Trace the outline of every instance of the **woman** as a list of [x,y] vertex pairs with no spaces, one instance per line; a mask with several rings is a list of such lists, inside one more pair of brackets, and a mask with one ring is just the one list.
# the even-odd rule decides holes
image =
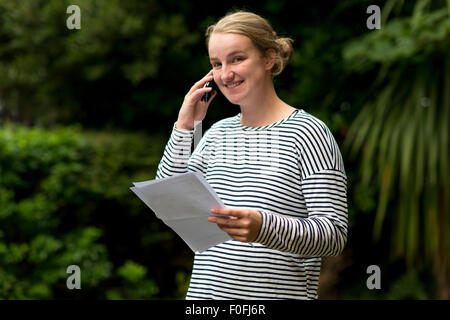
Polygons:
[[[346,176],[340,151],[331,133],[324,123],[306,112],[288,105],[277,96],[272,78],[280,73],[292,55],[291,38],[278,38],[268,22],[256,14],[241,11],[227,15],[206,30],[206,39],[212,70],[192,87],[185,97],[157,172],[157,179],[189,171],[201,172],[225,204],[226,208],[212,208],[209,221],[216,224],[233,239],[196,254],[187,299],[317,299],[321,257],[339,254],[343,250],[347,236]],[[189,153],[194,135],[194,126],[205,118],[207,109],[217,93],[213,91],[207,103],[201,99],[204,94],[213,90],[204,85],[213,79],[224,96],[232,103],[239,105],[241,111],[238,115],[218,121],[206,132],[190,157]]]

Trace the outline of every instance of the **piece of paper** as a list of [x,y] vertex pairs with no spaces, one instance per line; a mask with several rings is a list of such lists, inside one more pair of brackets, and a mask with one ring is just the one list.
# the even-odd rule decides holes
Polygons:
[[225,207],[220,198],[208,183],[201,173],[195,172],[188,172],[165,178],[133,183],[135,186],[130,188],[155,214],[159,218],[176,232],[188,245],[195,252],[201,252],[215,245],[231,239],[230,236],[223,231],[214,223],[208,222],[208,218],[211,214],[210,210],[214,207]]

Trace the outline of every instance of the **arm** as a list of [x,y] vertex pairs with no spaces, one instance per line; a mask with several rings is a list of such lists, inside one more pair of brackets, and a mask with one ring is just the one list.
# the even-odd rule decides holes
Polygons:
[[304,256],[333,256],[341,253],[345,245],[347,238],[347,182],[342,157],[335,139],[324,123],[314,117],[310,117],[303,127],[301,132],[298,136],[299,168],[301,175],[300,187],[307,207],[308,217],[303,219],[299,218],[287,218],[264,211],[259,211],[262,215],[262,226],[256,241],[273,248],[298,254]]
[[176,123],[175,123],[169,140],[166,146],[161,160],[157,168],[156,179],[168,177],[177,174],[188,172],[188,167],[193,171],[200,172],[204,174],[206,173],[208,154],[207,142],[210,130],[207,130],[204,136],[200,140],[191,156],[191,147],[194,135],[197,130],[201,130],[200,122],[193,130],[177,129]]
[[260,211],[262,218],[261,229],[255,241],[277,250],[292,252],[302,256],[333,256],[341,253],[345,245],[347,237],[347,213],[346,190],[346,177],[341,171],[327,170],[315,174],[302,181],[302,188],[308,210],[308,218],[302,219],[282,217],[265,211]]
[[191,147],[194,130],[177,129],[176,122],[173,127],[171,135],[168,142],[165,147],[164,152],[157,169],[156,178],[157,179],[165,178],[176,174],[188,172],[187,166],[191,151]]
[[[218,92],[213,92],[211,98],[208,102],[201,101],[201,97],[207,92],[211,92],[212,87],[204,87],[205,82],[213,80],[212,69],[207,75],[193,85],[185,97],[179,112],[177,121],[174,124],[170,138],[166,146],[161,160],[157,168],[156,179],[168,177],[177,174],[188,172],[188,161],[190,160],[191,148],[194,132],[199,127],[195,123],[201,124],[206,114],[208,107]],[[199,144],[206,142],[203,138]],[[196,150],[201,148],[197,145]]]

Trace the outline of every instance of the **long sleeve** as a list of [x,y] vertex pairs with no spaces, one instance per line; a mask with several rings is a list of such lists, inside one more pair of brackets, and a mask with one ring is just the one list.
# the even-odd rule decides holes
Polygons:
[[205,173],[208,156],[207,149],[205,148],[207,144],[207,138],[208,130],[200,140],[191,156],[191,149],[194,137],[198,132],[197,130],[201,130],[201,122],[197,124],[194,130],[185,130],[176,128],[176,121],[173,126],[171,135],[167,143],[156,173],[156,179],[159,179],[190,171]]
[[341,253],[347,240],[347,182],[342,159],[340,152],[334,139],[326,126],[318,121],[312,126],[305,130],[299,140],[300,157],[299,168],[303,174],[300,183],[301,189],[307,209],[308,218],[298,218],[286,217],[263,210],[260,211],[262,215],[262,225],[259,235],[255,241],[271,248],[293,253],[306,257],[325,256],[333,256]]
[[192,140],[194,134],[194,130],[184,130],[176,128],[176,121],[173,126],[171,135],[165,147],[164,152],[157,169],[156,179],[166,178],[178,174],[188,172],[187,166],[191,151]]
[[284,217],[260,210],[263,219],[261,230],[255,241],[274,249],[291,252],[303,256],[333,256],[341,253],[345,245],[347,237],[347,213],[346,190],[346,177],[342,172],[333,170],[324,170],[303,180],[302,188],[308,210],[308,218],[301,219]]

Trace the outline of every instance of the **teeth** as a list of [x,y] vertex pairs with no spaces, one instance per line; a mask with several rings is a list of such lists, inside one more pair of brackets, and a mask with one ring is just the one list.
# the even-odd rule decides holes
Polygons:
[[237,82],[233,84],[229,85],[226,86],[229,88],[233,88],[237,86],[243,82],[241,81],[239,82]]

